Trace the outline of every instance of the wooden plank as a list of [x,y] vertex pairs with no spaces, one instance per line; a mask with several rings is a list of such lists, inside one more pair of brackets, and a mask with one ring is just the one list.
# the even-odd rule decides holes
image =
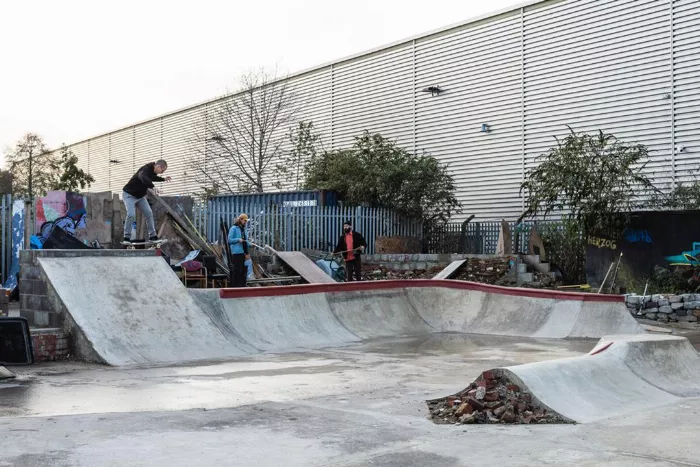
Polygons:
[[467,260],[460,260],[451,262],[448,266],[435,276],[432,278],[436,280],[441,279],[450,279],[455,276],[460,268],[464,265]]
[[336,282],[307,257],[303,253],[296,251],[287,251],[283,252],[277,252],[278,257],[301,277],[309,283],[334,283]]

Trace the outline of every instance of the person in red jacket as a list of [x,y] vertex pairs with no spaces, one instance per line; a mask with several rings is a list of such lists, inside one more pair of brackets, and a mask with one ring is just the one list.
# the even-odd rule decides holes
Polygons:
[[361,234],[353,230],[352,223],[349,219],[343,226],[343,232],[340,237],[334,252],[336,255],[342,253],[345,259],[346,267],[346,281],[361,281],[361,255],[364,251],[366,247],[366,242]]

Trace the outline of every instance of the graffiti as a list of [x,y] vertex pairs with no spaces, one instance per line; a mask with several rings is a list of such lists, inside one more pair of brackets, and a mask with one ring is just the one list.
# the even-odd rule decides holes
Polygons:
[[692,242],[692,250],[683,252],[677,255],[667,256],[664,259],[673,265],[698,265],[698,258],[700,255],[700,242]]
[[4,288],[12,290],[17,286],[17,277],[20,268],[19,261],[20,252],[24,247],[24,203],[21,199],[13,202],[12,213],[11,239],[12,253],[10,260],[10,266],[8,276],[5,280]]
[[612,240],[598,237],[588,236],[588,244],[594,246],[598,248],[608,248],[614,250],[617,248],[617,244],[615,240]]
[[86,228],[87,207],[87,199],[82,195],[77,193],[58,191],[51,191],[45,197],[37,199],[36,206],[36,228],[40,233],[44,228],[45,224],[50,223],[61,228],[66,231],[75,235],[75,229],[79,229]]
[[624,238],[630,243],[645,243],[652,244],[653,242],[652,238],[647,230],[631,229],[627,229],[624,233]]

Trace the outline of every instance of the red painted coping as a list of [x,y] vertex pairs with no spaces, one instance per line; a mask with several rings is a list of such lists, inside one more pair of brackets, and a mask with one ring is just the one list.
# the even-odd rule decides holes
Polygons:
[[614,342],[610,342],[608,343],[599,349],[596,350],[589,353],[591,356],[598,354],[604,351],[610,347]]
[[589,302],[624,303],[624,297],[620,295],[603,295],[588,293],[581,293],[534,289],[504,287],[464,281],[448,280],[417,279],[415,280],[395,280],[352,282],[329,284],[312,284],[281,286],[245,288],[228,288],[220,289],[219,294],[221,299],[238,298],[284,296],[320,293],[349,292],[362,291],[387,290],[406,288],[421,288],[430,287],[477,291],[511,296],[563,300],[573,300]]

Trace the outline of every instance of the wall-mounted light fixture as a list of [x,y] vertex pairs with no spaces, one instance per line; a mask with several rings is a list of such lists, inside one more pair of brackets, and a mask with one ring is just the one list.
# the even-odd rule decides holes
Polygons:
[[481,128],[481,132],[485,133],[489,133],[491,130],[489,124],[483,123],[482,122]]
[[441,89],[439,85],[435,85],[437,86],[430,86],[421,90],[424,92],[429,92],[433,97],[437,96],[445,90]]

